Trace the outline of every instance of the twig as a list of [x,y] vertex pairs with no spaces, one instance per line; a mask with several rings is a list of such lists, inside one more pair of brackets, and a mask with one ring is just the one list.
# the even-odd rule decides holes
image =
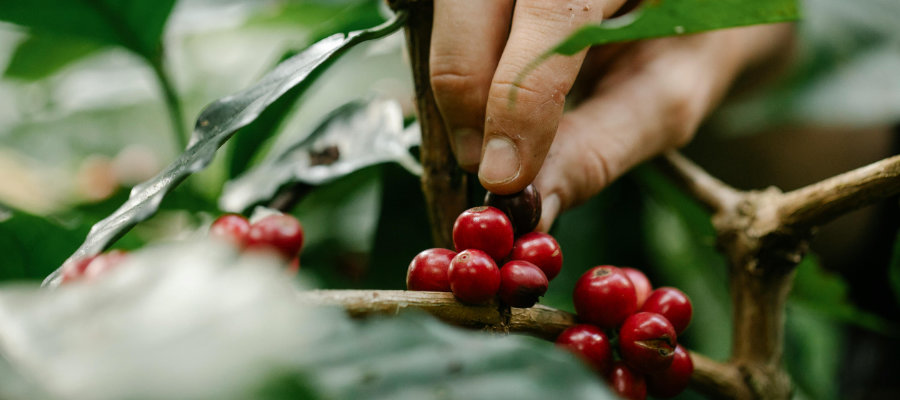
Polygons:
[[410,13],[406,29],[407,42],[412,68],[416,98],[417,114],[422,134],[422,144],[420,148],[420,157],[423,168],[422,178],[422,188],[425,197],[435,245],[439,247],[452,248],[452,227],[456,218],[467,206],[466,176],[458,166],[449,144],[448,134],[434,98],[430,82],[429,61],[432,24],[433,5],[431,1],[415,1],[402,4]]
[[164,69],[161,61],[151,61],[150,64],[159,84],[164,96],[164,102],[166,105],[176,146],[178,146],[176,153],[179,153],[187,147],[188,140],[186,131],[183,124],[184,121],[180,101],[175,90]]
[[822,224],[848,212],[890,197],[900,192],[900,156],[894,156],[793,191],[785,193],[776,204],[781,225],[790,227],[807,228]]
[[[299,301],[305,304],[335,306],[343,307],[351,316],[360,317],[382,314],[393,315],[405,310],[415,309],[424,311],[450,324],[469,328],[508,333],[525,333],[553,341],[565,329],[577,323],[575,316],[571,313],[540,305],[529,308],[511,308],[507,317],[496,303],[481,305],[465,305],[457,301],[451,293],[386,290],[315,290],[298,293]],[[718,362],[691,351],[691,356],[695,369],[692,385],[700,391],[716,396],[740,397],[746,390],[741,373],[734,365]]]
[[732,209],[740,202],[741,198],[740,192],[717,179],[676,151],[670,151],[665,153],[657,160],[657,164],[674,180],[679,184],[690,194],[704,205],[709,211],[716,212]]

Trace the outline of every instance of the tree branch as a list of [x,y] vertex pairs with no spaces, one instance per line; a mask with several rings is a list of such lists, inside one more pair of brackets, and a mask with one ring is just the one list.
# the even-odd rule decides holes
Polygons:
[[[540,305],[529,308],[512,308],[507,311],[495,303],[480,305],[465,305],[457,301],[451,293],[389,290],[312,290],[298,293],[300,303],[315,305],[336,306],[343,307],[350,316],[361,317],[373,315],[394,315],[404,310],[417,309],[428,313],[452,325],[497,332],[529,334],[552,341],[565,329],[577,323],[575,316],[571,313]],[[715,361],[691,351],[695,370],[691,385],[701,392],[720,397],[748,397],[742,374],[736,366]]]
[[659,167],[678,184],[708,209],[713,212],[717,212],[732,209],[740,202],[742,197],[740,192],[714,177],[697,165],[676,151],[669,151],[660,156],[656,162]]
[[784,193],[776,205],[781,226],[808,228],[825,223],[843,214],[887,198],[900,192],[900,156],[894,156],[790,192]]
[[439,247],[452,248],[452,227],[456,218],[467,206],[466,176],[458,166],[450,147],[448,136],[444,123],[436,104],[430,83],[429,61],[432,24],[433,5],[431,1],[405,1],[403,2],[388,2],[393,8],[404,7],[410,13],[406,29],[407,45],[411,63],[416,96],[416,107],[422,135],[422,144],[420,148],[420,157],[423,168],[422,181],[422,189],[425,197],[435,245]]

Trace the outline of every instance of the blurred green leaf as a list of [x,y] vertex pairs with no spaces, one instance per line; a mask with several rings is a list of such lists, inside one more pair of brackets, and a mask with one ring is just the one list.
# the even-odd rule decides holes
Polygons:
[[[236,130],[247,125],[260,115],[267,107],[291,89],[302,82],[315,70],[325,63],[339,56],[348,49],[359,43],[384,36],[399,29],[405,20],[406,13],[398,13],[391,21],[375,28],[345,34],[337,34],[314,44],[306,50],[282,63],[254,85],[238,93],[221,99],[206,107],[197,119],[190,146],[171,164],[153,178],[134,187],[127,201],[112,214],[94,225],[84,242],[70,258],[75,259],[99,253],[135,225],[153,215],[166,195],[190,175],[203,169],[211,163],[218,148],[231,137]],[[46,284],[57,284],[59,275],[59,269],[45,280]]]
[[87,226],[80,226],[70,227],[49,219],[14,210],[9,210],[6,217],[0,216],[0,252],[4,255],[0,267],[0,281],[19,280],[36,280],[41,279],[58,267],[76,247],[78,242],[87,232]]
[[161,39],[164,26],[175,1],[171,0],[129,0],[125,1],[107,0],[0,0],[0,19],[29,28],[36,34],[43,32],[55,34],[59,36],[72,36],[92,40],[99,44],[111,44],[125,47],[149,60],[158,60],[161,49]]
[[786,311],[784,358],[787,369],[797,387],[799,398],[828,400],[838,398],[838,375],[841,365],[842,354],[839,350],[843,345],[843,331],[832,321],[802,306],[790,303]]
[[848,290],[846,284],[841,278],[822,269],[814,255],[808,255],[798,266],[790,298],[790,302],[837,322],[851,324],[889,336],[900,337],[900,326],[875,314],[863,310],[855,306],[848,298]]
[[[276,21],[268,18],[250,20],[256,23],[270,23],[282,20],[291,24],[314,24],[313,40],[319,40],[337,32],[344,33],[362,29],[382,23],[384,20],[378,11],[378,3],[373,1],[363,1],[354,5],[310,2],[288,3],[283,11],[275,15]],[[271,105],[252,123],[238,131],[227,149],[228,175],[232,179],[245,171],[264,144],[275,135],[287,118],[296,107],[299,100],[309,86],[325,68],[320,68],[312,73],[308,79],[295,87]],[[296,51],[289,51],[282,58],[282,62],[296,54]]]
[[462,330],[415,311],[391,317],[356,321],[339,308],[314,306],[298,301],[298,287],[286,277],[275,259],[242,255],[223,242],[187,240],[145,248],[99,279],[67,285],[51,291],[31,286],[5,287],[0,292],[0,371],[11,368],[15,373],[0,375],[0,397],[7,398],[12,390],[23,398],[40,397],[33,390],[48,388],[59,398],[122,399],[193,398],[198,399],[293,398],[406,400],[411,399],[615,399],[607,386],[575,356],[547,341],[523,336],[501,336]]
[[797,20],[800,14],[795,0],[661,0],[644,2],[636,11],[623,16],[623,20],[615,19],[607,20],[599,24],[584,26],[547,53],[556,54],[572,55],[589,46],[616,42],[695,33],[704,31],[734,27]]
[[685,340],[686,346],[717,359],[725,359],[731,352],[731,300],[728,290],[728,263],[715,247],[715,231],[711,223],[710,216],[697,202],[685,194],[658,171],[649,166],[641,166],[631,174],[649,196],[645,204],[644,232],[646,245],[659,279],[652,283],[656,286],[668,285],[678,287],[691,298],[694,308],[693,321],[679,341]]
[[102,48],[98,43],[79,38],[68,36],[46,35],[32,35],[18,45],[9,62],[4,73],[4,77],[33,81],[49,76],[75,61]]
[[891,286],[897,303],[900,304],[900,235],[899,233],[895,239],[890,263],[888,272]]

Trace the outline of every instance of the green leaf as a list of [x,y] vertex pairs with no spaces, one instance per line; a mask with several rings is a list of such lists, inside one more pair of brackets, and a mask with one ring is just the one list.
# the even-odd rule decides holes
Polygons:
[[51,292],[34,287],[3,288],[0,292],[0,371],[11,368],[16,374],[0,374],[0,398],[12,397],[10,389],[19,391],[15,398],[43,398],[26,385],[51,389],[56,397],[102,399],[210,398],[221,399],[264,398],[380,399],[615,399],[605,384],[576,357],[547,341],[521,336],[501,336],[461,330],[418,312],[360,322],[352,319],[341,309],[318,307],[298,302],[298,289],[275,260],[237,254],[234,248],[218,242],[184,241],[143,249],[100,279],[63,286]]
[[68,36],[42,35],[32,35],[18,45],[4,73],[4,77],[32,81],[46,77],[60,70],[71,63],[102,48],[98,43],[79,38]]
[[75,248],[78,241],[87,231],[87,227],[69,227],[51,220],[19,211],[8,211],[4,213],[0,207],[0,221],[0,253],[4,254],[3,260],[0,264],[0,281],[17,280],[39,280],[58,267]]
[[888,272],[891,286],[897,303],[900,304],[900,234],[898,234],[895,240]]
[[623,17],[624,21],[615,19],[583,27],[571,35],[548,52],[548,56],[554,54],[572,55],[589,46],[617,42],[686,34],[733,27],[791,21],[799,18],[799,10],[795,0],[661,0],[657,1],[646,1],[638,10]]
[[857,308],[848,298],[848,290],[845,282],[837,276],[829,273],[821,268],[814,255],[809,255],[798,265],[790,300],[791,304],[801,306],[808,310],[833,321],[851,324],[889,336],[900,337],[900,326],[873,313]]
[[331,112],[311,133],[287,147],[282,152],[226,184],[223,194],[220,198],[220,205],[223,210],[234,212],[242,212],[253,206],[273,198],[280,188],[297,183],[317,185],[332,181],[355,171],[375,164],[396,161],[414,173],[421,174],[421,167],[408,150],[412,147],[418,145],[421,137],[416,125],[404,130],[401,107],[394,100],[374,99],[367,101],[356,101],[348,103]]
[[[127,201],[112,214],[94,225],[84,242],[69,259],[75,259],[99,253],[135,225],[153,215],[166,195],[190,175],[203,169],[211,163],[218,148],[228,140],[237,130],[253,121],[269,106],[292,88],[301,83],[315,70],[325,63],[339,56],[348,49],[361,42],[382,37],[399,29],[403,24],[406,14],[401,12],[385,24],[368,30],[356,31],[346,34],[337,34],[318,42],[299,54],[285,61],[251,87],[212,103],[203,110],[197,120],[189,147],[171,164],[153,178],[134,187]],[[57,285],[59,277],[59,269],[45,279],[46,285]]]
[[175,0],[129,0],[125,1],[109,0],[0,0],[0,19],[29,28],[36,34],[49,33],[61,36],[72,36],[94,41],[98,44],[122,45],[149,60],[156,60],[160,54],[163,29]]
[[838,398],[839,389],[838,384],[838,374],[841,369],[843,354],[839,351],[844,345],[843,331],[836,323],[805,307],[795,304],[789,304],[786,310],[784,358],[787,369],[797,387],[800,398],[828,400]]
[[[368,0],[357,4],[312,3],[308,2],[284,4],[285,10],[275,16],[276,20],[269,19],[253,20],[252,24],[269,24],[281,21],[291,24],[315,24],[315,30],[312,36],[317,40],[327,37],[336,32],[346,33],[382,23],[384,20],[378,11],[378,2]],[[228,176],[234,178],[245,171],[257,153],[269,139],[274,136],[287,119],[308,87],[309,83],[303,83],[292,89],[269,107],[255,121],[238,132],[227,150]],[[280,59],[282,61],[296,54],[296,51],[289,51]],[[316,81],[317,77],[312,75],[306,82]]]
[[[521,83],[528,74],[554,54],[572,55],[590,46],[659,37],[681,35],[734,27],[797,20],[800,14],[795,0],[657,0],[646,1],[636,10],[618,18],[606,20],[598,24],[586,25],[527,65],[515,80],[515,84]],[[510,101],[515,101],[517,90],[512,90],[510,94]]]

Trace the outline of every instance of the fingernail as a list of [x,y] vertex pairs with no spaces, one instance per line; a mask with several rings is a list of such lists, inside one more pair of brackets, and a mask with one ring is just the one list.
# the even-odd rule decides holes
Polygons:
[[538,230],[545,232],[549,231],[559,212],[560,208],[560,198],[554,193],[547,196],[542,199],[542,210],[541,219],[539,223]]
[[457,161],[461,167],[466,167],[475,166],[479,164],[481,157],[482,136],[479,131],[469,128],[460,128],[453,131],[455,144]]
[[516,148],[512,141],[504,137],[495,137],[490,139],[486,145],[479,172],[480,178],[484,182],[493,184],[504,183],[513,180],[518,175],[520,167],[520,162],[518,153]]

